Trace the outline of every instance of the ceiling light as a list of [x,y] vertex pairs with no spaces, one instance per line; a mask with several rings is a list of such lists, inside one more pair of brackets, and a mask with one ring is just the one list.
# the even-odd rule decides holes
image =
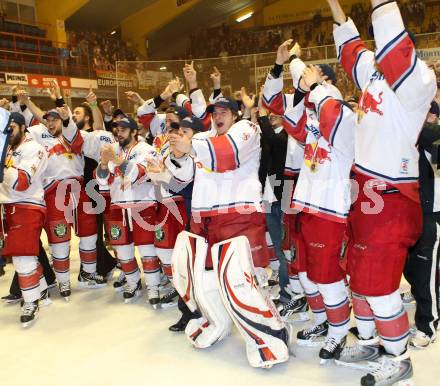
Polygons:
[[167,70],[167,67],[165,66],[163,66],[158,69],[162,71],[163,71]]
[[239,17],[235,20],[239,23],[253,16],[253,11],[251,11],[247,13],[242,16]]

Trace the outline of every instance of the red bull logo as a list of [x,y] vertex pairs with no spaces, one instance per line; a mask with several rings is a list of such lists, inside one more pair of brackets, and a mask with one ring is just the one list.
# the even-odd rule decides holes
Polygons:
[[48,154],[49,157],[55,155],[60,155],[64,154],[69,153],[66,148],[66,147],[61,144],[56,144],[51,148],[49,149]]
[[382,99],[383,92],[381,92],[378,97],[379,99],[380,100],[376,100],[372,94],[371,94],[366,90],[363,94],[360,101],[359,107],[359,111],[360,111],[364,114],[366,114],[370,112],[375,113],[381,116],[383,115],[383,110],[382,112],[379,108],[383,101],[383,97]]
[[323,148],[319,147],[317,142],[310,144],[306,144],[304,150],[304,161],[306,165],[310,168],[312,172],[317,172],[318,165],[322,165],[326,161],[331,159],[330,152]]

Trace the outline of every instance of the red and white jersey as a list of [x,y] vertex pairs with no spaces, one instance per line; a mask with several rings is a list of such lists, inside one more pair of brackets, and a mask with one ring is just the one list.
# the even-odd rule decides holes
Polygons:
[[113,144],[116,155],[128,162],[124,175],[120,166],[116,166],[113,162],[109,162],[109,175],[105,178],[96,177],[99,184],[110,187],[111,203],[122,208],[131,208],[137,206],[145,207],[156,203],[155,188],[153,184],[149,182],[146,173],[148,162],[160,163],[161,159],[153,147],[144,142],[137,142],[128,149],[124,149],[117,143]]
[[[46,126],[39,124],[28,128],[29,135],[37,142],[44,147],[47,153],[48,161],[48,165],[45,174],[45,188],[46,190],[56,186],[56,183],[62,180],[72,178],[77,178],[83,176],[84,170],[84,162],[81,147],[73,147],[71,142],[63,135],[56,137],[51,134]],[[72,129],[76,129],[76,126],[71,119],[68,125],[72,125]]]
[[195,153],[195,174],[192,201],[192,215],[204,217],[236,212],[241,213],[249,213],[262,210],[262,189],[258,175],[261,151],[260,144],[260,130],[258,126],[247,120],[241,120],[233,125],[226,134],[218,136],[212,131],[196,134],[192,140],[192,146]]
[[[155,105],[155,99],[148,99],[144,104],[139,107],[137,111],[137,115],[141,124],[150,132],[153,137],[156,137],[165,133],[166,129],[166,113],[158,113],[157,110],[160,107]],[[191,102],[189,98],[183,94],[178,94],[176,98],[176,102],[179,106],[183,107],[187,110],[189,114],[192,114],[192,110]]]
[[[294,102],[294,94],[282,94],[283,84],[282,74],[279,78],[274,78],[269,74],[266,80],[263,95],[263,106],[272,113],[284,117],[287,106],[293,106]],[[304,155],[304,146],[289,134],[288,140],[284,174],[289,177],[297,175],[300,171]],[[305,67],[304,63],[301,61],[292,60],[290,67],[291,71],[295,74]],[[295,77],[293,80],[294,84],[298,84],[299,80]]]
[[48,165],[45,175],[45,189],[48,190],[56,187],[57,183],[62,180],[72,178],[82,178],[84,173],[84,165],[85,167],[84,155],[99,161],[101,147],[103,143],[100,138],[106,136],[106,139],[111,140],[103,130],[101,134],[93,134],[96,132],[88,132],[78,129],[75,123],[70,119],[67,127],[63,127],[62,134],[56,137],[51,134],[46,126],[42,124],[29,127],[28,130],[30,136],[45,148],[48,155]]
[[292,133],[301,137],[300,131],[306,132],[303,161],[292,201],[292,208],[310,213],[329,220],[339,222],[346,222],[351,204],[351,196],[350,171],[352,167],[354,158],[354,125],[355,115],[346,105],[330,96],[327,87],[319,85],[308,96],[308,103],[317,106],[317,112],[304,106],[304,101],[292,109],[287,108],[285,116],[289,123],[284,127],[289,127]]
[[[270,110],[284,111],[283,120],[283,126],[287,133],[303,146],[303,155],[300,172],[292,201],[291,207],[297,210],[304,211],[336,222],[346,222],[351,203],[349,174],[353,163],[354,155],[354,115],[351,110],[340,102],[341,94],[334,86],[326,83],[317,87],[295,106],[291,103],[285,103],[285,97],[282,93],[283,85],[283,78],[274,78],[269,74],[266,80],[264,91],[265,103]],[[296,66],[291,66],[293,79],[299,79],[299,70],[304,67],[299,59],[295,59]]]
[[286,158],[284,172],[284,176],[292,177],[299,174],[303,162],[304,154],[304,145],[300,143],[289,134],[288,138]]
[[45,208],[43,181],[43,177],[48,163],[47,154],[43,147],[30,137],[25,137],[24,141],[13,151],[9,148],[5,159],[4,178],[3,183],[0,183],[0,204],[7,204],[11,203],[30,206],[34,207]]
[[334,34],[339,60],[347,73],[362,92],[360,99],[355,131],[355,168],[357,172],[385,182],[399,190],[414,201],[419,201],[418,182],[418,164],[419,154],[416,147],[419,135],[436,91],[436,81],[434,73],[423,61],[417,58],[415,47],[405,29],[399,9],[395,1],[378,7],[373,11],[372,18],[376,47],[376,52],[369,51],[359,37],[359,33],[351,19],[339,26],[335,26]]

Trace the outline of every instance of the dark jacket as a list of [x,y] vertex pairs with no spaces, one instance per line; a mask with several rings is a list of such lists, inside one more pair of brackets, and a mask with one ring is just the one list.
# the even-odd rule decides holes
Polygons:
[[[420,195],[422,208],[424,213],[433,213],[434,199],[436,195],[440,194],[440,192],[435,189],[435,178],[433,168],[439,167],[437,157],[438,157],[437,150],[438,148],[432,144],[440,139],[440,125],[426,123],[423,128],[418,142],[419,146],[420,159],[419,160],[419,169]],[[432,164],[426,155],[425,151],[431,154],[432,158]]]
[[271,124],[267,116],[258,117],[259,124],[262,131],[261,141],[262,145],[262,154],[260,172],[260,180],[264,175],[263,188],[265,182],[266,176],[276,176],[276,181],[281,181],[280,186],[272,186],[275,196],[281,202],[283,189],[285,163],[287,151],[288,135],[284,130],[277,134]]

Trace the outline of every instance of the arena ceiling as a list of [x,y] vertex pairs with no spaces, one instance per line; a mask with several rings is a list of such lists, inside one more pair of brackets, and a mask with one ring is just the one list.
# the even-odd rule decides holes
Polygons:
[[[72,30],[109,31],[120,24],[124,19],[137,12],[160,0],[130,0],[126,1],[116,0],[91,0],[66,21],[66,29]],[[255,0],[202,0],[193,7],[183,14],[176,18],[174,22],[164,28],[163,30],[172,29],[175,37],[177,32],[178,34],[182,27],[194,29],[194,26],[198,27],[207,27],[223,20],[228,16],[255,2]]]
[[103,31],[108,31],[117,26],[126,18],[159,0],[90,0],[90,1],[69,18],[66,21],[66,28],[69,30]]
[[173,50],[173,44],[164,44],[164,42],[174,42],[181,36],[187,36],[197,29],[211,27],[215,26],[222,22],[229,16],[254,3],[256,0],[202,0],[193,7],[173,20],[173,22],[168,24],[150,36],[150,53],[161,52],[166,53],[167,50]]

